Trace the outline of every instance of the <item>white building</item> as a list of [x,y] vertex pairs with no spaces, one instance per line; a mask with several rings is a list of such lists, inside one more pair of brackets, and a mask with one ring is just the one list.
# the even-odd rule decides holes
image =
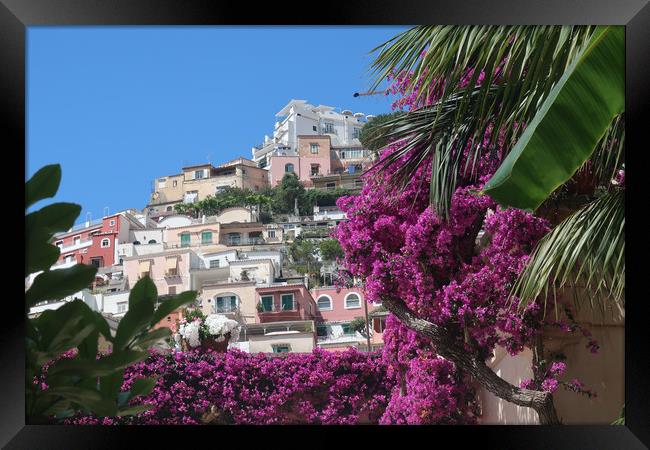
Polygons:
[[348,109],[337,113],[333,107],[323,105],[315,106],[308,103],[304,100],[292,100],[275,115],[280,121],[276,123],[272,137],[265,136],[264,142],[252,149],[253,160],[261,167],[267,167],[271,155],[296,156],[299,135],[329,135],[331,139],[331,145],[338,148],[345,147],[360,149],[361,144],[358,138],[361,129],[366,122],[364,113],[354,113]]

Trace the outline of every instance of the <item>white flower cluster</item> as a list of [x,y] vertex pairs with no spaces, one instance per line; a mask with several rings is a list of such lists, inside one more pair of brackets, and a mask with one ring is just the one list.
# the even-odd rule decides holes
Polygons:
[[194,348],[200,346],[200,340],[199,331],[201,324],[200,320],[187,323],[180,325],[179,330],[180,335],[184,338],[190,347]]
[[208,332],[210,335],[215,336],[215,341],[220,342],[225,341],[225,333],[231,333],[231,337],[230,342],[236,342],[239,338],[240,327],[237,321],[229,319],[226,316],[217,314],[212,314],[207,316],[205,323],[208,328]]

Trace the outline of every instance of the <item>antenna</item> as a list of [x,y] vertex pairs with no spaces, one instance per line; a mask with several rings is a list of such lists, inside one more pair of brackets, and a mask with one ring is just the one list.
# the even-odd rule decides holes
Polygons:
[[211,158],[212,154],[210,151],[207,156],[208,165],[209,164],[211,164]]
[[109,207],[107,206],[105,207],[104,208],[104,217],[108,216],[109,214]]

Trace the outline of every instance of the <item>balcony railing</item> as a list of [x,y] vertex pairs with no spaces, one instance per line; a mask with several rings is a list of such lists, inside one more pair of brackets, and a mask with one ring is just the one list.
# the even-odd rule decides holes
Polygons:
[[223,245],[231,246],[250,245],[256,245],[265,244],[266,240],[262,237],[245,238],[244,237],[240,238],[231,238],[221,239],[220,242]]

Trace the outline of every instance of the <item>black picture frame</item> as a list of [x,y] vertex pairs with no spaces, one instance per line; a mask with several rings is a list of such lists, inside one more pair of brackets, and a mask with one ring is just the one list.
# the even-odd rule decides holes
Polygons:
[[[341,8],[312,8],[317,5],[266,2],[233,2],[226,4],[197,0],[0,0],[0,95],[5,160],[14,153],[21,162],[21,149],[25,149],[25,74],[26,28],[32,26],[127,25],[379,25],[444,24],[604,24],[626,25],[626,122],[627,146],[626,183],[634,186],[625,193],[628,214],[644,208],[640,167],[648,167],[639,160],[643,154],[643,131],[648,128],[641,115],[647,110],[650,75],[650,7],[647,0],[610,1],[606,0],[549,0],[545,1],[495,0],[430,1],[426,2],[374,0],[340,4]],[[632,301],[627,304],[625,362],[626,426],[572,426],[374,427],[269,427],[87,427],[25,425],[24,390],[24,305],[17,295],[7,295],[4,300],[5,321],[0,336],[0,368],[2,375],[0,386],[0,444],[10,449],[65,448],[115,448],[119,445],[131,447],[136,437],[145,437],[147,448],[162,444],[163,448],[195,442],[199,447],[201,437],[218,433],[221,439],[249,439],[257,435],[267,441],[275,437],[286,441],[301,431],[297,444],[312,445],[322,433],[339,443],[348,441],[349,433],[365,433],[360,438],[381,441],[394,434],[406,444],[427,438],[432,445],[444,436],[457,444],[470,439],[483,448],[604,449],[638,449],[650,446],[650,361],[647,317],[641,308],[646,301],[640,277],[633,274],[628,281]],[[6,206],[8,231],[13,237],[20,228],[8,217],[20,217],[20,197],[13,206]],[[640,221],[631,220],[626,233],[642,242]],[[627,254],[627,260],[641,261],[642,245],[630,245]],[[24,186],[24,179],[18,179],[19,172],[10,162],[6,168],[16,176],[15,186]],[[12,275],[10,286],[19,285]]]

